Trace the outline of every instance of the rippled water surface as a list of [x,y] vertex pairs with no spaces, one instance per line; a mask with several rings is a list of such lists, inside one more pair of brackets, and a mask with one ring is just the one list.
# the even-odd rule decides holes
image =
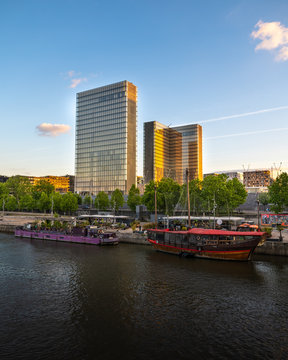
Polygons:
[[288,259],[279,257],[254,257],[254,261],[249,263],[235,263],[183,258],[156,252],[148,246],[141,246],[121,244],[116,247],[101,247],[85,245],[57,243],[46,241],[17,239],[10,235],[0,234],[0,316],[0,359],[127,359],[288,359]]

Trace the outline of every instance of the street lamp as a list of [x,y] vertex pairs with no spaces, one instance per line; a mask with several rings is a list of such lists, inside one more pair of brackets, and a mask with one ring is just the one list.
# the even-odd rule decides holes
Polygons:
[[157,230],[158,219],[157,218],[157,186],[155,183],[154,188],[155,204],[155,224]]
[[186,170],[186,176],[187,192],[187,201],[188,205],[187,205],[188,221],[188,225],[189,229],[191,227],[190,212],[190,202],[189,185],[189,171],[187,167]]
[[257,223],[259,229],[260,226],[260,200],[258,199],[256,200],[257,206]]

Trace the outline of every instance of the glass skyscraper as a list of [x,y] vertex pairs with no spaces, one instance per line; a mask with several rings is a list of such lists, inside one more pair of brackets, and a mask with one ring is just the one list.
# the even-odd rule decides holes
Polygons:
[[82,92],[77,93],[76,126],[75,177],[75,189],[78,193],[85,194],[96,194],[100,191],[111,193],[117,188],[121,190],[124,194],[127,194],[131,186],[136,183],[136,139],[137,105],[137,87],[128,81],[123,81],[117,83]]
[[151,180],[159,181],[164,177],[170,177],[182,185],[186,180],[186,168],[189,172],[189,179],[203,179],[202,160],[202,127],[197,124],[193,124],[174,127],[169,127],[158,122],[154,121],[144,123],[144,182],[147,183]]

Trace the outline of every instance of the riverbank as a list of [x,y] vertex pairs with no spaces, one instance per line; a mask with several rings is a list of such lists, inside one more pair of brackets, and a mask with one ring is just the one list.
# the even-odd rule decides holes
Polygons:
[[[256,248],[255,254],[267,255],[280,256],[288,256],[288,229],[282,230],[283,241],[279,242],[279,231],[273,229],[271,239],[269,239],[261,246]],[[0,232],[10,233],[13,234],[15,230],[16,226],[21,226],[27,223],[46,218],[51,218],[51,214],[21,214],[17,215],[13,214],[8,214],[4,216],[0,217]],[[142,245],[152,245],[147,241],[147,237],[145,234],[133,233],[132,228],[124,230],[113,230],[116,232],[120,242],[122,243]],[[67,216],[64,218],[67,220],[71,219],[71,217]]]
[[[26,223],[30,223],[35,221],[44,219],[51,218],[51,215],[46,214],[16,215],[8,215],[0,217],[0,232],[9,233],[14,234],[16,227],[25,225]],[[124,243],[143,245],[151,245],[147,240],[147,236],[143,234],[133,233],[132,229],[128,229],[126,230],[113,230],[117,235],[119,242]],[[65,219],[68,220],[72,218],[66,216]]]

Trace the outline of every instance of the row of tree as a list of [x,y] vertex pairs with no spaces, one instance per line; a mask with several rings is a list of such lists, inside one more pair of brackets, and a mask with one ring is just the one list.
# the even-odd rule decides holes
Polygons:
[[[226,175],[222,174],[217,176],[212,175],[205,177],[203,181],[196,179],[189,182],[189,188],[190,208],[192,213],[196,215],[200,214],[213,212],[217,213],[226,213],[230,215],[232,211],[245,202],[247,195],[244,185],[236,178],[229,180]],[[176,182],[169,178],[163,178],[160,182],[156,183],[152,180],[146,185],[144,194],[142,198],[143,203],[147,206],[148,210],[153,211],[155,208],[155,188],[156,192],[157,209],[161,212],[169,215],[173,214],[174,209],[188,209],[187,184],[181,186]]]
[[28,178],[19,176],[13,176],[8,179],[6,183],[0,183],[0,202],[2,210],[13,211],[17,210],[32,211],[39,211],[43,212],[50,211],[68,213],[72,213],[76,211],[82,200],[80,196],[69,192],[63,195],[62,194],[55,192],[55,187],[46,180],[40,180],[34,187],[30,182]]
[[268,188],[268,193],[263,193],[259,194],[259,199],[260,203],[264,206],[271,204],[271,210],[276,213],[278,214],[283,212],[288,206],[288,174],[284,172],[283,171],[276,179]]
[[[45,180],[40,180],[36,185],[32,186],[27,178],[19,176],[11,176],[6,183],[0,183],[0,203],[3,209],[10,211],[19,210],[34,211],[32,210],[61,212],[68,213],[75,212],[82,203],[81,195],[69,193],[62,195],[56,192],[53,185]],[[203,181],[197,179],[189,182],[189,188],[190,208],[192,213],[196,215],[214,212],[215,214],[224,213],[230,215],[237,207],[245,202],[247,195],[244,185],[236,178],[230,180],[224,173],[217,176],[212,175],[205,177]],[[144,204],[150,212],[155,210],[155,191],[158,211],[167,215],[172,215],[175,209],[187,209],[187,185],[180,185],[171,178],[163,178],[158,182],[150,181],[145,188],[144,194],[141,198],[138,188],[133,184],[128,195],[127,204],[132,211],[135,211],[137,205]],[[282,212],[288,205],[288,173],[281,173],[269,188],[268,194],[259,194],[259,200],[263,205],[272,204],[271,209],[277,213]],[[113,209],[116,213],[125,203],[123,195],[119,189],[115,189],[110,198],[106,192],[99,192],[94,200],[88,195],[84,198],[83,203],[88,207],[94,207],[99,210]]]

